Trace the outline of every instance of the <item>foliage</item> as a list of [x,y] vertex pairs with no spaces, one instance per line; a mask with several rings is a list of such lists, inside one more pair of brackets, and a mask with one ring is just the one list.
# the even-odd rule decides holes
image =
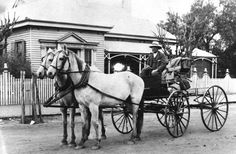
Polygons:
[[157,25],[173,34],[177,37],[178,41],[177,45],[179,52],[175,52],[180,54],[185,51],[188,56],[191,55],[191,51],[196,47],[207,51],[211,51],[215,55],[219,56],[218,61],[218,68],[224,70],[229,68],[231,75],[236,76],[236,62],[234,62],[236,57],[236,0],[220,0],[220,7],[216,8],[211,1],[201,0],[196,0],[192,5],[189,13],[187,13],[181,17],[177,14],[173,12],[167,12],[168,18],[166,22],[162,22]]
[[7,63],[8,69],[8,70],[14,77],[18,77],[19,79],[20,75],[20,71],[24,71],[26,72],[26,76],[27,78],[31,77],[32,73],[31,75],[31,66],[29,61],[24,58],[21,57],[21,56],[14,54],[5,55],[7,54],[3,55],[5,56],[0,57],[0,64],[1,72],[3,71],[4,67],[4,63]]

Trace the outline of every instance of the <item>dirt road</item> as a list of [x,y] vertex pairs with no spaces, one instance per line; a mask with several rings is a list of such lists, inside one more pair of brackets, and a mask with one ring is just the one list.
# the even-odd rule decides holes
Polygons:
[[[134,145],[126,145],[126,141],[129,139],[129,135],[123,135],[118,133],[112,125],[110,114],[105,114],[105,121],[107,132],[107,139],[102,142],[102,149],[95,151],[89,149],[94,142],[92,139],[86,142],[86,148],[81,150],[75,150],[72,148],[60,146],[60,141],[62,137],[62,128],[60,116],[44,117],[45,123],[32,125],[26,124],[25,125],[19,124],[19,120],[4,120],[0,122],[0,154],[75,154],[86,154],[95,153],[100,154],[107,153],[111,154],[128,153],[126,154],[135,153],[143,153],[147,154],[151,153],[160,154],[202,154],[223,154],[221,153],[230,154],[236,153],[236,104],[230,104],[229,117],[223,129],[217,132],[209,132],[202,123],[199,110],[193,109],[191,111],[190,123],[187,131],[183,137],[177,138],[175,139],[170,136],[167,131],[158,121],[154,114],[145,114],[143,131],[142,134],[142,141],[141,141]],[[77,142],[81,135],[81,126],[80,117],[76,116],[76,128]],[[93,128],[92,133],[90,138],[94,136]]]

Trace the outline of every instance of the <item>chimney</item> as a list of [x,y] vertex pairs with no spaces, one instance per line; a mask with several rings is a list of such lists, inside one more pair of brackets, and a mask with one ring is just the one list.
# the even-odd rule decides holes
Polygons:
[[131,0],[122,0],[122,8],[126,10],[127,12],[131,13]]

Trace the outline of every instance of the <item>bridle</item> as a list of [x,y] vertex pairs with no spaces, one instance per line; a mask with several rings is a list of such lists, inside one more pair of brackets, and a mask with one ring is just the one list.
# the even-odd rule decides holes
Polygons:
[[39,65],[43,67],[45,71],[49,69],[46,67],[46,63],[49,56],[51,54],[55,55],[55,54],[51,52],[49,53],[48,53],[44,56],[41,58],[42,63],[43,61],[43,59],[46,58],[45,61],[44,66],[41,62],[41,65]]
[[[58,68],[58,60],[59,56],[55,57],[57,58],[56,62],[56,66],[55,66],[51,64],[49,65],[52,67],[55,69],[56,69],[56,73],[67,74],[68,74],[71,66],[69,59],[69,55],[65,54],[63,58],[63,60],[60,68]],[[66,62],[67,61],[68,61],[69,67],[67,71],[62,71],[62,69],[63,69]],[[57,52],[59,53],[64,52],[62,51],[64,50],[60,50],[60,51]]]

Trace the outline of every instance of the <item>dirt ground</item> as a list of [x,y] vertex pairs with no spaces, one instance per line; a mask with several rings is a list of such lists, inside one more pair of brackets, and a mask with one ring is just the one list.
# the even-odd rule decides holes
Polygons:
[[[155,114],[145,114],[143,131],[142,132],[142,140],[134,145],[127,145],[126,142],[129,138],[129,135],[123,135],[117,132],[114,127],[111,120],[110,114],[105,114],[105,122],[107,133],[107,139],[102,142],[102,149],[94,151],[95,150],[89,149],[94,142],[92,139],[94,135],[93,128],[89,141],[86,142],[86,148],[81,150],[75,150],[72,148],[65,146],[61,147],[60,142],[62,138],[62,128],[60,116],[44,117],[44,123],[31,125],[27,124],[19,124],[19,119],[4,120],[0,121],[0,154],[70,154],[87,154],[94,153],[101,154],[106,153],[113,154],[128,153],[126,154],[138,153],[173,154],[216,154],[231,154],[236,153],[236,104],[230,104],[230,107],[228,119],[223,129],[217,132],[209,132],[202,123],[199,110],[193,108],[191,111],[190,123],[187,131],[181,138],[172,138],[167,131],[158,121]],[[77,142],[80,138],[81,134],[81,126],[80,117],[76,115],[76,128]]]

